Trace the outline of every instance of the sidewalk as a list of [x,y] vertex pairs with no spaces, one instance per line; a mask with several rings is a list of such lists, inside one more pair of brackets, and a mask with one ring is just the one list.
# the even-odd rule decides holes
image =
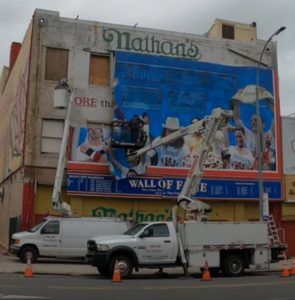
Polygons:
[[[96,268],[83,262],[77,261],[59,261],[52,259],[39,259],[36,263],[32,264],[33,272],[35,274],[65,275],[90,275],[95,276],[99,275],[99,274]],[[14,256],[10,255],[4,252],[0,252],[0,273],[18,273],[23,274],[26,266],[26,264],[20,262],[18,258]],[[278,272],[282,271],[284,263],[283,261],[279,262],[280,263],[271,264],[269,271],[274,272]],[[167,268],[163,271],[169,274],[176,274],[183,275],[183,268]],[[158,270],[154,269],[143,269],[138,272],[134,272],[134,274],[147,275],[153,274]],[[189,271],[190,274],[196,274],[200,272],[198,268],[190,268]],[[291,267],[291,260],[287,260],[288,267]]]
[[[67,261],[65,260],[59,261],[52,259],[39,259],[37,263],[32,264],[33,272],[35,274],[42,274],[65,275],[98,275],[98,272],[96,268],[89,265],[84,262],[76,261]],[[22,263],[17,257],[6,254],[8,253],[2,254],[0,252],[0,273],[24,273],[25,267],[26,269],[26,264]]]

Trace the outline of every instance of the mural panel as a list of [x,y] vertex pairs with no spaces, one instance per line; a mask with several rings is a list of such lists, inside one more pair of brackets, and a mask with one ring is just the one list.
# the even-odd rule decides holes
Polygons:
[[[83,177],[77,184],[77,172],[71,173],[71,162],[69,168],[68,193],[89,192],[89,186],[99,186],[99,189],[94,188],[96,193],[114,194],[118,196],[128,194],[147,196],[153,194],[157,197],[176,197],[178,193],[165,194],[162,188],[154,190],[141,186],[138,190],[128,185],[126,179],[144,177],[157,181],[160,175],[160,180],[177,182],[177,177],[185,177],[186,172],[192,165],[196,151],[202,140],[202,133],[184,136],[168,144],[162,145],[132,160],[128,154],[199,120],[206,119],[216,107],[233,111],[233,119],[217,132],[205,164],[205,169],[214,171],[214,177],[221,179],[225,177],[244,178],[246,173],[249,180],[257,178],[258,163],[256,146],[258,117],[256,113],[256,98],[258,98],[263,132],[263,166],[264,172],[279,179],[278,162],[279,158],[277,152],[274,83],[273,70],[265,69],[260,70],[260,79],[257,96],[255,83],[257,70],[253,67],[238,67],[207,63],[185,59],[121,52],[116,52],[115,78],[117,83],[114,89],[114,116],[112,126],[103,125],[97,132],[101,136],[96,148],[89,149],[85,144],[85,137],[91,138],[91,128],[79,128],[79,139],[75,138],[73,148],[84,151],[83,156],[88,163],[96,163],[107,166],[108,172],[101,174],[105,177],[94,180]],[[217,199],[240,198],[252,199],[258,197],[256,187],[246,191],[244,196],[234,189],[232,194],[220,193],[210,193],[206,196]],[[281,183],[276,182],[274,187],[269,190],[275,200],[281,198]],[[76,152],[71,159],[81,161],[81,155]],[[220,186],[228,186],[228,181],[224,181]],[[117,182],[123,179],[126,184]],[[84,133],[84,140],[80,138]]]

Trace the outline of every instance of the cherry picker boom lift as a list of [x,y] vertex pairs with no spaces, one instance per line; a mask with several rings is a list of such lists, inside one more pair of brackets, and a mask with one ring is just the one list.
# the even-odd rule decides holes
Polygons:
[[217,108],[213,110],[212,114],[190,125],[180,129],[169,135],[156,140],[150,144],[136,151],[130,153],[128,156],[133,157],[137,157],[161,145],[166,144],[186,135],[191,135],[195,133],[202,133],[202,140],[201,145],[197,148],[192,165],[189,171],[180,194],[178,197],[177,202],[178,206],[188,211],[199,213],[206,216],[211,210],[209,205],[199,200],[192,199],[192,195],[195,195],[199,190],[200,183],[203,175],[204,163],[208,155],[210,149],[210,145],[213,141],[217,130],[228,124],[229,118],[232,118],[232,112],[224,110],[220,108]]
[[61,145],[58,161],[55,179],[53,190],[52,197],[53,208],[58,211],[62,212],[65,216],[71,216],[72,214],[71,206],[67,202],[62,201],[61,194],[61,189],[64,171],[65,166],[66,162],[66,152],[68,140],[70,125],[70,120],[71,114],[74,98],[74,92],[70,88],[66,81],[60,81],[58,85],[54,91],[54,106],[60,108],[67,108],[67,112],[63,131],[63,135]]

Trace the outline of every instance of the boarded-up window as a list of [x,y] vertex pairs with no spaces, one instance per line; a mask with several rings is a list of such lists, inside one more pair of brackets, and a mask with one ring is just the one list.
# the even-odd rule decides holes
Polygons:
[[67,78],[68,66],[68,50],[51,48],[47,48],[46,53],[46,59],[45,76],[45,80],[52,80],[56,81]]
[[92,85],[109,86],[110,76],[110,60],[109,56],[103,55],[91,55],[90,62],[89,84]]
[[235,38],[234,31],[234,26],[228,25],[223,24],[222,27],[222,38],[229,39],[233,39]]
[[63,130],[64,122],[59,120],[43,120],[42,123],[41,144],[41,152],[44,153],[59,153],[60,151],[61,143],[63,134]]

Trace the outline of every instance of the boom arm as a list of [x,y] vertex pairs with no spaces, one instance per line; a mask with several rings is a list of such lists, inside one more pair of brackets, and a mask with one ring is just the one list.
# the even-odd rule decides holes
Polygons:
[[172,133],[167,136],[157,139],[150,144],[136,151],[132,152],[127,156],[131,157],[136,157],[149,151],[161,145],[169,143],[177,139],[186,135],[190,135],[196,132],[201,132],[205,130],[205,126],[204,119],[200,121],[196,122],[186,127],[180,129]]
[[66,151],[68,139],[70,124],[70,119],[72,107],[74,99],[74,92],[69,89],[68,88],[68,92],[70,92],[70,98],[69,100],[67,113],[65,121],[62,140],[57,167],[54,186],[52,196],[53,207],[54,209],[63,213],[70,216],[72,213],[70,205],[67,203],[62,201],[61,196],[61,189],[64,171],[65,165],[65,161]]
[[211,212],[210,206],[200,201],[191,199],[192,195],[196,194],[199,190],[200,184],[203,174],[204,168],[203,169],[204,163],[208,155],[210,144],[211,144],[218,129],[223,126],[227,124],[228,120],[232,117],[232,112],[219,109],[213,110],[213,114],[205,121],[205,126],[206,128],[202,136],[202,141],[200,147],[197,149],[193,163],[190,169],[182,189],[177,201],[179,206],[180,206],[186,210],[193,211],[199,211],[203,213]]
[[196,194],[199,190],[199,186],[203,175],[203,167],[209,151],[209,147],[213,140],[217,130],[221,127],[226,125],[229,119],[232,118],[232,112],[223,110],[218,108],[213,111],[212,115],[207,117],[204,119],[179,130],[165,137],[159,139],[149,145],[129,154],[129,156],[138,156],[163,144],[166,144],[185,135],[190,135],[197,132],[201,133],[203,137],[200,147],[196,151],[193,163],[190,169],[180,194],[178,197],[177,202],[179,206],[188,211],[197,211],[203,213],[211,212],[210,206],[201,201],[191,199],[192,195]]

